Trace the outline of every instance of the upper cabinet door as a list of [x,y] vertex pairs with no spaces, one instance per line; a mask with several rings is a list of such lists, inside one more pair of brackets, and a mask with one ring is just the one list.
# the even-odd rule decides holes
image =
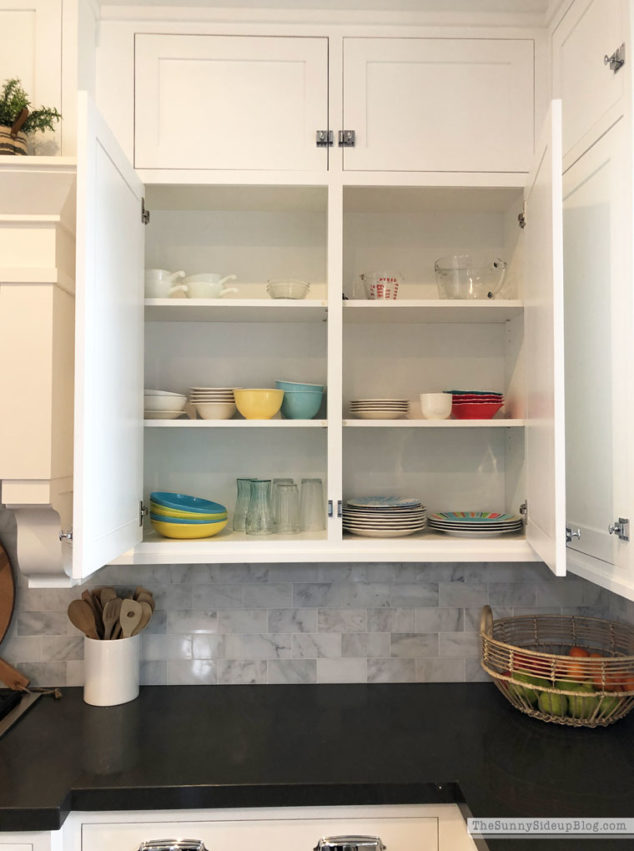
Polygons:
[[79,104],[77,184],[77,218],[75,432],[73,532],[73,578],[82,579],[140,541],[139,504],[142,495],[143,305],[144,231],[142,221],[142,186],[94,105],[83,92]]
[[327,168],[328,148],[316,145],[316,131],[328,130],[328,44],[326,38],[137,34],[135,44],[135,167],[148,169],[323,170]]
[[611,56],[626,40],[626,13],[624,0],[576,0],[553,35],[554,75],[555,94],[563,100],[563,153],[578,156],[621,114],[628,67],[613,70],[604,60],[604,56]]
[[533,153],[534,78],[533,40],[416,38],[345,38],[344,43],[343,129],[355,131],[355,147],[344,148],[344,166],[345,170],[530,172]]
[[565,575],[566,548],[565,515],[565,464],[563,294],[561,132],[561,102],[554,100],[537,150],[535,167],[530,176],[525,195],[525,283],[524,290],[525,312],[526,390],[526,453],[528,516],[527,539],[531,546],[557,576]]

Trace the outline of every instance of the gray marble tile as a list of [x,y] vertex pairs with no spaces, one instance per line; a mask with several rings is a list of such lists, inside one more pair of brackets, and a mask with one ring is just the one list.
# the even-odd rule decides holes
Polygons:
[[439,583],[439,601],[438,605],[442,607],[454,607],[481,606],[487,604],[489,600],[488,590],[486,584],[477,582],[471,582],[467,583],[460,581],[455,581],[448,583]]
[[270,684],[291,684],[316,683],[317,679],[317,662],[313,659],[306,659],[300,660],[293,659],[289,660],[269,660],[267,663],[267,682]]
[[318,609],[317,614],[318,625],[317,629],[322,632],[332,632],[341,633],[360,632],[366,630],[367,617],[367,613],[365,609]]
[[167,574],[171,584],[202,585],[208,585],[211,581],[210,566],[205,564],[200,564],[184,565],[171,565],[167,567]]
[[21,636],[51,635],[60,636],[69,634],[70,630],[77,632],[70,622],[66,613],[56,612],[18,612],[16,619],[17,625],[17,634]]
[[165,634],[167,627],[167,612],[163,611],[155,610],[152,615],[151,619],[144,631],[144,634]]
[[434,634],[406,634],[392,634],[391,639],[391,656],[403,658],[412,658],[432,656],[438,656],[438,636]]
[[416,671],[416,680],[420,682],[465,682],[465,659],[449,659],[431,658],[429,659],[415,659]]
[[431,633],[443,631],[461,631],[463,628],[463,610],[459,608],[438,608],[416,609],[415,614],[414,628],[412,631],[424,633]]
[[[314,609],[288,609],[274,609],[268,612],[268,632],[277,633],[296,633],[317,632],[317,611]],[[266,631],[263,628],[260,632]]]
[[243,598],[244,606],[250,608],[284,608],[291,607],[292,603],[292,589],[293,587],[291,583],[270,583],[258,585],[252,585],[248,584],[243,586]]
[[322,658],[317,660],[317,683],[365,683],[367,680],[367,661],[364,659],[355,659],[351,658],[343,659],[334,659]]
[[465,680],[468,682],[491,682],[491,678],[481,667],[479,659],[465,659]]
[[[20,663],[19,668],[22,674],[28,678],[31,682],[31,686],[46,687],[66,686],[66,663],[62,661],[56,661],[54,662],[38,662]],[[11,660],[15,665],[15,659]]]
[[388,606],[395,608],[411,608],[434,607],[439,606],[439,590],[438,583],[428,582],[392,584],[391,591]]
[[[482,606],[468,607],[464,609],[464,632],[480,632],[480,621],[482,610]],[[509,617],[515,613],[513,607],[496,606],[493,610],[493,615],[494,619]]]
[[196,634],[192,636],[192,659],[206,659],[219,658],[224,656],[225,637],[222,635],[204,635]]
[[355,633],[343,634],[342,639],[341,652],[344,657],[360,657],[364,658],[381,657],[387,657],[390,653],[390,637],[389,633],[372,632],[374,633]]
[[25,589],[18,601],[18,607],[20,612],[56,612],[65,613],[71,600],[75,599],[81,596],[81,591],[75,587],[71,589]]
[[84,657],[84,640],[83,636],[68,636],[66,637],[52,637],[47,639],[42,649],[43,658],[48,662],[76,660],[82,660]]
[[166,659],[170,661],[173,660],[190,660],[193,658],[192,645],[193,639],[191,635],[166,635]]
[[230,585],[216,584],[201,586],[193,586],[193,598],[192,609],[199,611],[211,611],[215,610],[243,608],[243,594],[244,586],[237,584]]
[[167,645],[168,639],[166,635],[149,634],[145,633],[143,637],[141,652],[141,659],[144,661],[159,661],[167,659]]
[[142,661],[140,667],[140,685],[167,685],[167,661],[153,660],[151,661]]
[[494,610],[499,606],[535,606],[537,599],[537,588],[525,583],[489,583],[488,587],[489,591],[489,603]]
[[225,655],[227,659],[258,660],[291,657],[291,637],[287,635],[235,635],[231,634],[226,636]]
[[325,582],[332,583],[368,583],[368,578],[367,571],[368,565],[361,563],[323,563],[317,565],[318,569],[318,577],[317,582],[321,583]]
[[260,634],[268,631],[268,613],[264,610],[255,610],[237,609],[235,610],[227,610],[218,612],[218,632],[223,633],[248,634]]
[[384,659],[369,659],[367,662],[367,681],[371,683],[382,683],[415,682],[415,659],[404,659],[386,658]]
[[172,585],[152,586],[151,590],[155,600],[157,609],[166,611],[179,610],[188,610],[192,609],[194,604],[193,589],[190,585],[178,585]]
[[79,687],[84,685],[84,664],[83,660],[70,660],[66,662],[66,680],[65,685],[69,687]]
[[190,633],[214,633],[218,631],[218,616],[216,611],[194,612],[187,610],[181,611],[170,611],[167,615],[167,631],[169,634]]
[[262,684],[266,682],[267,665],[266,661],[235,660],[219,660],[217,664],[218,666],[218,682],[221,684]]
[[414,632],[415,616],[415,609],[384,608],[382,609],[370,609],[367,613],[367,630],[374,632],[401,633]]
[[216,661],[206,660],[193,660],[189,661],[177,660],[172,660],[167,662],[167,683],[174,685],[216,684],[217,680],[217,674]]
[[466,658],[479,658],[480,654],[480,640],[478,634],[465,632],[465,633],[450,632],[438,634],[438,656],[442,656]]
[[354,584],[344,583],[320,583],[316,584],[294,584],[294,605],[302,607],[337,608],[371,608],[387,606],[391,606],[391,586],[386,583],[358,583]]
[[[368,563],[365,567],[366,581],[373,583],[389,583],[398,582],[402,571],[403,565],[399,563],[391,563]],[[417,581],[413,578],[408,581]]]
[[268,581],[269,573],[269,566],[265,564],[253,564],[242,563],[238,564],[225,564],[209,565],[209,578],[212,583],[233,583],[242,584],[246,582],[264,582]]
[[17,637],[11,636],[9,640],[4,640],[2,648],[2,655],[13,664],[19,667],[24,663],[31,663],[40,662],[45,660],[46,646],[47,642],[44,637]]
[[318,582],[320,577],[320,568],[318,564],[305,563],[301,564],[276,564],[268,565],[268,579],[272,582]]
[[333,633],[314,633],[310,634],[296,634],[291,636],[291,654],[294,659],[316,659],[322,657],[334,658],[341,657],[342,653],[342,635]]

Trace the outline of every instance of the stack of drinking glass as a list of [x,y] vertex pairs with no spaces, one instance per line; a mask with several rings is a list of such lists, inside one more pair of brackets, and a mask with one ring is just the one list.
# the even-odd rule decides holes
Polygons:
[[326,522],[323,483],[320,478],[302,478],[299,487],[292,478],[261,479],[253,478],[237,478],[237,497],[233,521],[233,531],[260,536],[273,534],[292,535],[302,532],[316,532],[325,530]]

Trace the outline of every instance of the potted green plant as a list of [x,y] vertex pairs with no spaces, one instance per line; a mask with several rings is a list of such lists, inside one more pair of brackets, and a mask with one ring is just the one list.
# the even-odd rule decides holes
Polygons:
[[27,155],[27,134],[38,131],[53,130],[55,123],[62,117],[57,109],[44,107],[33,111],[29,110],[30,100],[18,78],[13,78],[5,81],[0,92],[0,154],[12,154]]

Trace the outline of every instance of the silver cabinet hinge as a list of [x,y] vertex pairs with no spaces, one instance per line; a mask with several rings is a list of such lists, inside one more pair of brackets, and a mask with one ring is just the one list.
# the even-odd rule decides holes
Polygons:
[[59,534],[59,538],[60,542],[72,543],[73,539],[73,533],[72,529],[68,530],[60,530]]
[[522,516],[524,525],[526,525],[528,517],[528,507],[526,499],[519,507],[519,514]]
[[629,519],[619,517],[618,520],[608,526],[609,535],[616,534],[620,541],[629,541],[629,526],[630,522]]
[[571,543],[575,538],[579,540],[581,539],[581,529],[573,529],[569,527],[566,527],[566,543]]
[[523,229],[526,227],[526,204],[524,201],[523,205],[522,210],[518,215],[518,223],[520,228]]
[[333,145],[333,131],[329,130],[316,130],[316,147],[329,147]]
[[148,509],[145,505],[141,499],[139,502],[139,526],[142,526],[144,517],[148,515]]
[[342,518],[342,500],[338,500],[337,503],[337,516],[338,518]]
[[334,501],[329,499],[327,503],[327,514],[329,518],[332,518],[334,515],[333,502]]
[[608,65],[611,71],[616,74],[625,63],[625,43],[623,43],[610,55],[604,55],[604,65]]
[[145,200],[143,197],[142,202],[142,210],[141,219],[143,224],[145,225],[149,224],[150,220],[150,212],[145,206]]
[[356,139],[356,134],[354,130],[340,130],[338,133],[338,143],[339,147],[354,147]]

